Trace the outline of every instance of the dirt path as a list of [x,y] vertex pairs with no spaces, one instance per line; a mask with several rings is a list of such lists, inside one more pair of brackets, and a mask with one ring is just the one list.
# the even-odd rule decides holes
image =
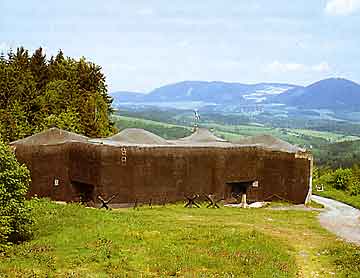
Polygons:
[[326,210],[319,215],[320,224],[324,227],[347,241],[355,243],[360,245],[360,210],[354,208],[350,206],[340,202],[330,199],[318,196],[313,195],[312,198],[315,201],[325,206]]

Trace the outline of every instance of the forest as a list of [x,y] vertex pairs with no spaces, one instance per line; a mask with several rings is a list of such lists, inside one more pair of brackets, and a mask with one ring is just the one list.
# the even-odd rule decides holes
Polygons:
[[112,98],[108,96],[104,75],[100,66],[88,61],[83,57],[77,60],[66,56],[61,50],[54,56],[48,58],[41,47],[31,53],[23,47],[19,47],[15,51],[11,50],[0,55],[0,136],[3,141],[10,142],[34,134],[50,127],[56,127],[83,134],[90,137],[108,136],[116,130],[110,119]]

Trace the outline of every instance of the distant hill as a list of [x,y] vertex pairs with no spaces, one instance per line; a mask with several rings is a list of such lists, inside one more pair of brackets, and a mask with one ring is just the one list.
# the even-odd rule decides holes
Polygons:
[[360,85],[352,81],[339,78],[330,78],[317,82],[306,87],[292,89],[278,96],[273,97],[267,101],[272,102],[276,102],[285,104],[289,106],[295,106],[307,109],[337,109],[356,110],[360,110]]
[[295,106],[302,109],[323,109],[356,111],[360,111],[360,85],[352,81],[339,78],[331,78],[319,81],[306,87],[289,84],[275,83],[268,83],[248,84],[224,82],[216,81],[212,82],[200,81],[187,81],[166,85],[158,88],[148,93],[122,92],[114,92],[110,94],[114,99],[114,105],[117,106],[125,103],[136,104],[152,105],[156,106],[168,103],[185,103],[198,102],[204,105],[219,104],[226,106],[231,105],[247,105],[267,103],[280,103],[289,106]]
[[115,103],[116,102],[120,101],[123,102],[137,102],[142,100],[144,96],[144,93],[133,92],[125,91],[117,91],[119,92],[114,92],[109,94],[113,97]]
[[295,85],[276,83],[269,83],[250,84],[222,82],[216,81],[212,82],[200,81],[185,81],[177,83],[166,85],[156,89],[146,94],[126,92],[115,92],[110,94],[114,99],[114,105],[127,102],[134,103],[182,102],[198,102],[222,104],[231,103],[239,104],[244,103],[261,103],[269,96],[283,93],[288,90],[301,87]]

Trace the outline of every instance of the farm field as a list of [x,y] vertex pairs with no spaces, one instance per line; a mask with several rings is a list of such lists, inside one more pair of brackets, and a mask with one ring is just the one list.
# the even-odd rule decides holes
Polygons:
[[[269,134],[289,142],[290,143],[308,147],[313,146],[318,146],[322,144],[334,143],[338,142],[359,140],[360,137],[355,136],[351,136],[325,131],[317,131],[304,129],[286,128],[273,128],[254,124],[250,125],[225,125],[216,123],[204,122],[199,125],[213,130],[215,134],[229,140],[235,140],[245,136],[251,136],[263,134]],[[115,120],[116,126],[120,129],[131,127],[143,128],[167,139],[174,139],[189,135],[191,132],[191,127],[183,125],[178,125],[145,119],[132,117],[114,115],[113,118]]]
[[354,136],[350,136],[324,131],[317,131],[304,129],[286,128],[277,128],[267,127],[256,125],[236,125],[232,126],[228,125],[210,124],[205,123],[204,126],[215,129],[216,130],[230,132],[235,134],[239,134],[245,136],[252,136],[266,133],[281,138],[287,139],[290,141],[306,140],[306,137],[315,139],[322,140],[329,142],[336,142],[351,141],[360,139],[360,137]]
[[60,205],[44,200],[35,199],[31,201],[36,219],[34,240],[11,248],[0,260],[0,277],[184,277],[359,277],[360,269],[358,262],[359,248],[343,242],[320,227],[317,218],[318,211],[276,211],[264,208],[260,209],[244,209],[232,208],[208,209],[204,206],[199,209],[184,208],[182,204],[153,207],[143,206],[138,211],[131,208],[108,211],[88,208],[77,205]]

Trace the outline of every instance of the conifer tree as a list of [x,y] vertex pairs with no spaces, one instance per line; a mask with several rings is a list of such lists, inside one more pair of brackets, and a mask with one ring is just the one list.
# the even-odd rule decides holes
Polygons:
[[56,56],[47,61],[42,48],[37,49],[31,57],[26,49],[19,47],[15,54],[11,49],[7,55],[0,57],[0,134],[5,141],[12,141],[35,133],[51,126],[55,126],[94,137],[109,136],[114,130],[113,124],[110,120],[111,106],[112,99],[108,95],[104,75],[101,71],[101,67],[82,58],[77,60],[65,56],[60,49]]
[[39,90],[43,89],[47,81],[48,75],[48,69],[47,65],[46,56],[43,52],[42,48],[41,47],[37,49],[36,49],[33,55],[30,60],[30,65],[31,71],[33,75],[37,85],[36,86],[38,90]]
[[30,58],[28,52],[28,50],[26,50],[22,47],[19,47],[13,57],[13,62],[12,60],[13,65],[20,67],[21,69],[25,71],[29,69],[30,65]]

